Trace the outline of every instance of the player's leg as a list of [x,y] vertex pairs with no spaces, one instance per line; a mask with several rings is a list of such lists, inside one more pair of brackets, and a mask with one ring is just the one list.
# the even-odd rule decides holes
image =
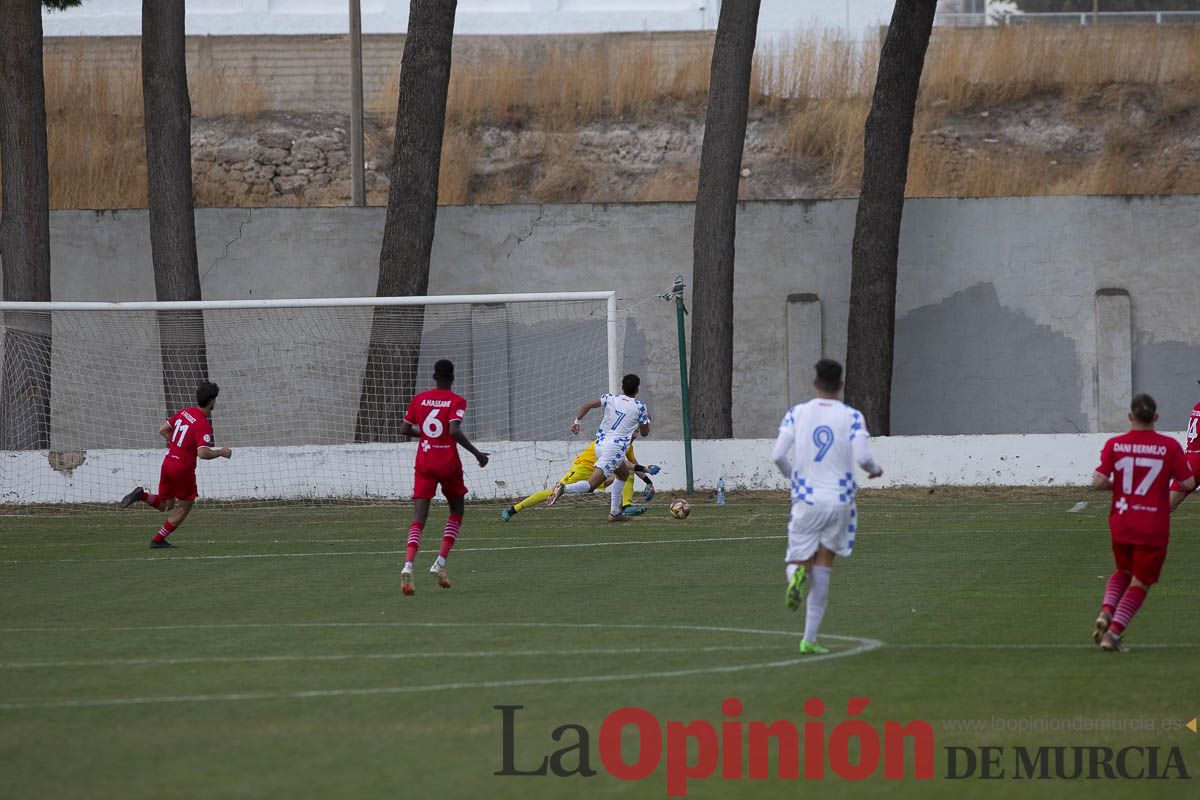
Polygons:
[[810,586],[805,604],[806,610],[805,632],[800,647],[800,652],[806,654],[823,654],[829,651],[816,642],[827,606],[832,569],[835,553],[823,545],[820,545],[815,556],[808,569]]
[[[613,482],[611,488],[609,522],[624,521],[628,518],[623,512],[623,499],[626,487],[630,485],[631,472],[628,467],[628,463],[623,456],[612,468]],[[606,469],[606,478],[608,473]]]
[[414,501],[413,516],[409,530],[406,551],[406,560],[401,572],[401,588],[404,595],[412,595],[416,592],[413,583],[413,563],[419,550],[432,498],[437,488],[437,480],[423,472],[414,471]]
[[[502,520],[507,521],[515,514],[544,502],[549,501],[554,491],[549,489],[532,494],[520,503],[514,505],[502,512]],[[590,474],[590,468],[576,463],[569,472],[555,485],[563,485],[587,478]]]
[[1127,648],[1122,641],[1123,634],[1142,605],[1151,586],[1158,581],[1166,555],[1166,548],[1134,546],[1132,556],[1132,579],[1127,590],[1123,594],[1113,614],[1111,623],[1101,642],[1101,648],[1110,651],[1125,652]]
[[511,506],[502,513],[502,519],[507,522],[511,517],[520,512],[536,506],[546,501],[552,493],[550,489],[545,489],[533,494],[521,501]]
[[586,479],[580,479],[568,484],[560,481],[553,489],[550,497],[547,501],[547,505],[553,505],[564,494],[582,494],[594,491],[606,479],[606,472],[597,465]]
[[445,527],[439,554],[429,572],[436,577],[439,588],[448,589],[452,587],[446,572],[446,560],[459,535],[465,511],[465,502],[466,488],[460,477],[443,482],[443,493],[446,497],[449,508],[449,516]]
[[168,541],[168,537],[180,526],[189,514],[194,504],[194,500],[188,500],[178,499],[176,506],[176,500],[172,498],[171,503],[172,511],[150,543],[151,549],[167,548],[175,546]]
[[1092,637],[1094,643],[1100,645],[1105,633],[1108,629],[1116,609],[1132,580],[1132,564],[1133,546],[1113,541],[1112,546],[1114,558],[1115,570],[1107,580],[1101,607],[1093,628]]
[[625,481],[621,495],[621,512],[627,516],[634,516],[644,512],[645,508],[641,506],[637,506],[633,505],[634,485],[632,466],[631,462],[626,462],[626,466],[629,471],[629,475]]
[[804,602],[809,586],[808,575],[819,544],[819,539],[815,533],[808,528],[805,518],[809,506],[803,503],[794,503],[791,510],[788,527],[788,544],[785,558],[786,566],[787,590],[785,596],[785,602],[788,609],[794,611],[798,610]]
[[154,549],[174,547],[167,539],[189,514],[193,503],[198,496],[195,469],[172,469],[169,462],[165,461],[160,474],[159,496],[166,499],[160,501],[158,505],[160,510],[168,511],[169,515],[150,542],[150,547]]

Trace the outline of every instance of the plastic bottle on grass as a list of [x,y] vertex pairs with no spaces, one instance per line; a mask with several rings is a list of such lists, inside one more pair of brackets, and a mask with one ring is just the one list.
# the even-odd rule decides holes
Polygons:
[[724,489],[725,489],[723,478],[719,478],[717,484],[716,505],[725,505],[726,501]]

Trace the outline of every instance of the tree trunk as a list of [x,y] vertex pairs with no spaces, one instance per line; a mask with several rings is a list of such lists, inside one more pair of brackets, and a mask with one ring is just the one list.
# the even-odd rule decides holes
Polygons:
[[[194,217],[190,133],[191,110],[187,82],[185,40],[185,0],[142,0],[142,74],[152,256],[157,300],[164,301],[201,300]],[[196,386],[208,377],[203,315],[200,311],[159,311],[158,316],[166,416],[193,404]]]
[[733,302],[736,220],[740,175],[749,100],[751,70],[760,4],[759,0],[722,3],[711,64],[709,96],[701,158],[693,237],[694,250],[690,396],[692,433],[697,438],[732,438]]
[[898,250],[911,139],[918,89],[936,7],[936,0],[897,0],[880,56],[877,79],[865,129],[863,174],[852,249],[852,269],[846,364],[846,401],[863,412],[873,433],[889,435],[894,342]]
[[[428,293],[430,261],[437,212],[438,182],[451,61],[451,50],[457,0],[412,0],[402,59],[389,199],[380,259],[377,296],[420,296]],[[375,309],[355,435],[358,442],[390,442],[400,440],[399,427],[416,386],[424,308],[416,307]]]
[[[2,211],[0,215],[0,259],[3,263],[3,299],[13,301],[47,301],[51,300],[46,121],[42,52],[41,3],[36,0],[0,0],[0,168],[2,172]],[[46,449],[50,447],[51,321],[48,313],[7,313],[3,322],[3,363],[0,376],[0,449]]]

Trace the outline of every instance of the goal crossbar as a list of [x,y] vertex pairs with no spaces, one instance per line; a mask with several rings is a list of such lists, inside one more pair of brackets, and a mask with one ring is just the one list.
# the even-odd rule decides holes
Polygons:
[[510,303],[572,301],[603,301],[607,304],[608,391],[618,391],[620,384],[617,295],[614,290],[601,291],[452,295],[327,298],[294,298],[199,301],[152,301],[106,302],[102,301],[44,302],[0,301],[0,312],[105,311],[183,311],[315,308],[326,307],[380,307],[476,304],[480,305]]

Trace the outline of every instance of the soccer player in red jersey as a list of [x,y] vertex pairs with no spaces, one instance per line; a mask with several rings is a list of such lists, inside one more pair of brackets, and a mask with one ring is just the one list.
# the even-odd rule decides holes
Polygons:
[[146,493],[143,487],[137,487],[120,501],[119,506],[125,508],[136,502],[143,502],[157,510],[172,512],[149,544],[152,549],[174,547],[167,539],[188,516],[198,495],[196,479],[197,459],[231,458],[233,452],[229,447],[213,448],[213,433],[209,419],[219,393],[219,387],[214,383],[204,381],[196,390],[196,406],[180,410],[160,427],[159,434],[168,441],[169,450],[162,463],[158,493]]
[[[1197,403],[1192,410],[1188,426],[1185,452],[1194,477],[1200,482],[1200,403]],[[1190,493],[1178,482],[1173,482],[1171,486],[1170,502],[1172,512],[1183,502]]]
[[1145,393],[1133,398],[1130,415],[1131,431],[1106,441],[1092,481],[1094,489],[1113,490],[1109,520],[1116,570],[1108,580],[1101,610],[1094,627],[1093,640],[1107,651],[1124,652],[1128,649],[1122,640],[1123,633],[1142,604],[1151,585],[1157,582],[1166,556],[1170,530],[1169,485],[1173,477],[1186,492],[1195,488],[1195,479],[1182,448],[1175,439],[1155,432],[1154,425],[1158,418],[1155,400]]
[[405,595],[414,595],[413,562],[419,549],[431,502],[439,485],[448,503],[450,514],[445,527],[439,555],[429,571],[442,589],[451,587],[445,568],[446,559],[459,534],[465,510],[465,497],[467,493],[458,448],[459,444],[474,456],[481,468],[487,466],[489,455],[478,450],[461,430],[466,408],[466,400],[450,390],[454,380],[454,363],[443,358],[435,363],[433,377],[436,388],[417,394],[412,400],[406,413],[401,433],[408,436],[420,435],[415,467],[414,494],[414,514],[408,537],[406,561],[401,573],[402,590]]

